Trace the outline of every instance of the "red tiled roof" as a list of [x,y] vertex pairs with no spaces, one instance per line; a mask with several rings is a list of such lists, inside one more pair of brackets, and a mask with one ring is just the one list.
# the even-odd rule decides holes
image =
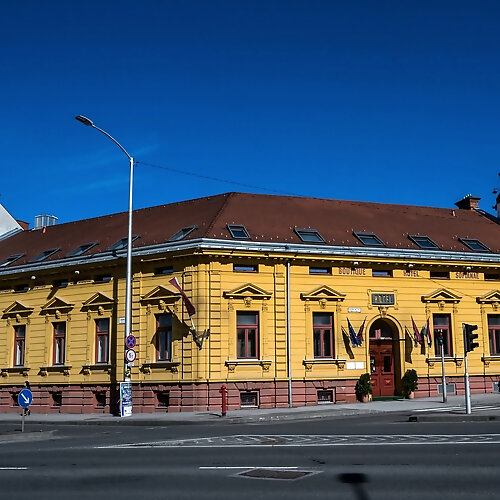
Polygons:
[[[309,228],[317,230],[328,245],[362,247],[362,243],[353,235],[353,231],[374,232],[388,248],[415,249],[420,248],[409,239],[408,235],[428,236],[444,251],[470,251],[457,238],[476,238],[496,253],[500,253],[500,225],[493,216],[489,217],[477,211],[324,199],[238,193],[226,193],[219,195],[142,209],[133,211],[133,234],[141,236],[133,244],[134,248],[164,243],[181,228],[194,225],[198,228],[186,236],[185,240],[200,238],[233,240],[225,225],[234,224],[244,225],[251,237],[251,241],[308,244],[302,242],[293,228]],[[57,247],[61,250],[49,257],[47,261],[60,259],[82,244],[96,241],[100,243],[84,254],[90,255],[102,252],[127,234],[127,212],[51,226],[45,229],[25,231],[16,234],[0,242],[0,261],[13,254],[26,253],[25,257],[16,261],[15,265],[21,265],[45,250]]]

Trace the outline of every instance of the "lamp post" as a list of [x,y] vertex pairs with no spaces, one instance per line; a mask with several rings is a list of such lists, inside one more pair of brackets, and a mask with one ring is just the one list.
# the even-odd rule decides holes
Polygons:
[[[128,216],[127,251],[126,274],[125,318],[125,339],[131,335],[131,306],[132,252],[132,217],[133,185],[134,159],[117,140],[104,130],[98,127],[89,119],[83,116],[79,115],[74,118],[80,122],[97,130],[106,136],[118,146],[125,154],[128,158],[130,164],[129,183]],[[124,390],[120,390],[120,396],[121,416],[128,416],[132,414],[132,402],[130,388],[125,396],[128,400],[127,411],[123,411]],[[130,368],[125,358],[126,345],[124,341],[124,382],[130,383]]]

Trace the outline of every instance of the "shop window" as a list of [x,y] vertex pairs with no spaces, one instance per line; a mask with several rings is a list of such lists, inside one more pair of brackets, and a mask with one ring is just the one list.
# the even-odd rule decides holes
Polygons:
[[241,407],[258,407],[258,393],[256,392],[245,391],[240,393],[241,403]]
[[488,327],[490,350],[490,355],[500,355],[500,314],[489,314],[488,317]]
[[156,331],[155,335],[156,339],[155,346],[156,344],[156,357],[157,361],[171,361],[172,328],[172,314],[160,314],[156,316]]
[[26,325],[14,325],[14,366],[24,366],[25,354],[25,345],[26,329]]
[[160,408],[168,408],[169,406],[169,391],[158,391],[160,392],[156,392],[157,403],[157,407]]
[[258,358],[259,317],[257,312],[237,312],[237,357],[243,359]]
[[317,395],[318,400],[318,404],[324,404],[333,403],[333,391],[331,390],[318,390]]
[[333,313],[313,313],[313,325],[314,347],[314,358],[334,358],[333,326]]
[[53,324],[53,365],[63,365],[65,361],[66,334],[66,322],[57,322]]
[[439,339],[442,335],[443,342],[444,354],[446,356],[453,356],[452,342],[451,321],[450,315],[444,314],[433,314],[433,326],[434,348],[436,356],[441,356],[441,348],[439,343]]
[[109,357],[109,318],[95,319],[96,331],[96,363],[108,363]]

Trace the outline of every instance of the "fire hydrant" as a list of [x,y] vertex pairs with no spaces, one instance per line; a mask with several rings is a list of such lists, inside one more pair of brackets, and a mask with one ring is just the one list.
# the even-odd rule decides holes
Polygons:
[[219,388],[219,393],[221,393],[222,399],[222,409],[221,416],[226,416],[227,406],[227,395],[228,391],[226,385],[222,385],[220,389]]

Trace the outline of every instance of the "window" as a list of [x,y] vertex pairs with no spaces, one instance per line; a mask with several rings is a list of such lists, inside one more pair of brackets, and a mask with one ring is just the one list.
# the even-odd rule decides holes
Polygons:
[[491,252],[491,250],[487,247],[483,243],[476,239],[463,238],[459,238],[459,241],[463,243],[466,247],[473,251],[478,252]]
[[392,277],[392,270],[379,270],[373,269],[372,272],[372,276],[375,277]]
[[427,236],[423,236],[409,235],[408,237],[418,246],[423,249],[439,249],[439,246]]
[[169,242],[180,241],[197,228],[197,226],[189,226],[183,228],[178,231],[167,240]]
[[238,225],[228,224],[227,227],[232,237],[236,239],[250,239],[250,236],[246,229],[243,225]]
[[233,271],[236,272],[258,272],[258,266],[256,265],[248,265],[238,264],[234,264],[233,267]]
[[333,403],[333,391],[331,390],[318,390],[317,393],[318,400],[318,404],[324,404]]
[[156,357],[157,361],[171,361],[172,328],[172,314],[161,314],[156,316]]
[[1,261],[0,262],[0,267],[4,267],[19,259],[25,255],[26,254],[23,253],[19,254],[15,254],[8,257]]
[[79,256],[83,254],[96,245],[97,245],[97,242],[90,242],[81,245],[72,251],[67,254],[66,257],[74,257]]
[[108,363],[109,357],[109,318],[104,318],[95,320],[96,328],[96,363]]
[[65,361],[66,322],[57,322],[53,323],[54,339],[53,364],[56,365],[63,365]]
[[168,408],[170,403],[169,402],[169,391],[158,391],[160,392],[156,392],[157,403],[157,407],[160,408]]
[[333,315],[330,313],[313,313],[313,324],[314,346],[314,358],[333,358]]
[[14,291],[17,292],[25,292],[29,290],[29,285],[27,284],[22,284],[15,286]]
[[373,233],[365,232],[356,232],[352,233],[365,245],[368,246],[375,246],[379,247],[381,246],[385,246],[383,242]]
[[100,276],[96,276],[94,280],[95,283],[106,283],[111,281],[112,277],[111,275],[98,275]]
[[449,272],[443,271],[430,271],[430,278],[433,279],[450,279],[450,275]]
[[500,355],[500,314],[492,314],[488,316],[488,326],[490,349],[490,355]]
[[[128,241],[128,237],[124,237],[112,245],[106,250],[111,251],[115,251],[123,249],[127,247]],[[132,235],[132,243],[140,237],[138,235],[134,235],[133,237]]]
[[14,366],[24,366],[25,348],[25,343],[26,325],[14,325]]
[[484,275],[484,279],[490,281],[499,281],[500,279],[500,274],[490,273],[485,273]]
[[173,270],[173,266],[168,266],[164,267],[157,268],[154,270],[154,274],[157,275],[168,275],[173,274],[174,268]]
[[439,342],[440,333],[442,334],[444,351],[445,356],[453,356],[452,343],[451,325],[450,316],[446,314],[433,314],[434,345],[435,351],[435,356],[441,356],[441,348]]
[[104,391],[97,391],[94,393],[96,405],[96,408],[105,408],[106,406],[107,401],[106,392]]
[[331,268],[327,267],[309,267],[309,274],[312,275],[330,275],[331,273]]
[[50,393],[52,398],[52,407],[61,407],[62,405],[62,392],[58,391],[56,392],[52,392]]
[[258,396],[257,392],[242,392],[240,393],[241,403],[241,407],[258,407]]
[[60,279],[62,280],[57,280],[53,282],[53,286],[59,288],[64,288],[68,286],[69,282],[69,280],[67,279]]
[[46,250],[34,257],[28,260],[28,263],[40,262],[44,260],[58,251],[59,251],[59,248],[51,248],[53,249]]
[[325,243],[323,238],[317,230],[313,229],[305,229],[295,228],[294,230],[299,237],[303,242],[312,243]]
[[257,312],[237,312],[237,357],[243,359],[258,358],[258,333],[259,325],[258,327],[259,318]]

